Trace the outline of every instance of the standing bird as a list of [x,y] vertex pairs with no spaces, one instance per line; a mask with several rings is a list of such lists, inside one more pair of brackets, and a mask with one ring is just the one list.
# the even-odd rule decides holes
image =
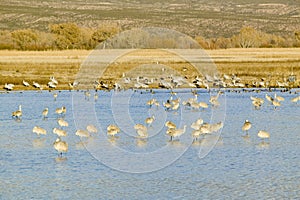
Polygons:
[[75,134],[76,135],[80,137],[80,138],[85,137],[89,137],[90,136],[88,131],[84,130],[77,130]]
[[63,105],[61,108],[57,108],[55,111],[55,113],[57,113],[59,115],[65,114],[66,113],[66,109]]
[[56,93],[53,94],[54,100],[55,101],[56,101],[58,94]]
[[89,125],[88,124],[86,128],[89,133],[97,133],[98,131],[96,127],[94,125],[90,124]]
[[152,115],[152,116],[145,119],[145,123],[149,125],[147,126],[151,126],[155,119],[154,115]]
[[63,141],[59,138],[58,137],[54,143],[53,142],[53,147],[57,150],[60,156],[61,157],[62,157],[62,153],[66,153],[68,150],[68,146],[67,142]]
[[108,135],[115,137],[113,136],[120,132],[120,128],[118,126],[114,125],[112,125],[112,124],[108,126],[107,129],[107,135]]
[[185,133],[186,129],[186,125],[185,124],[183,129],[168,129],[166,133],[171,137],[170,141],[172,141],[172,139],[176,137],[180,137],[181,135]]
[[58,135],[59,137],[63,137],[67,136],[67,132],[64,130],[56,128],[54,128],[53,131],[53,133]]
[[166,127],[168,127],[168,129],[176,129],[176,125],[172,122],[171,121],[167,121],[165,124]]
[[147,127],[141,124],[136,124],[134,127],[134,128],[139,136],[139,137],[143,138],[147,138],[148,136]]
[[281,103],[278,101],[273,100],[272,103],[274,105],[274,109],[275,109],[280,106],[281,106]]
[[242,131],[246,131],[246,135],[248,135],[248,131],[251,127],[252,126],[251,122],[246,119],[242,127]]
[[275,92],[274,99],[275,99],[280,102],[280,101],[284,101],[286,99],[284,97],[280,96],[278,96]]
[[266,131],[264,130],[260,130],[257,135],[258,135],[258,137],[264,140],[265,139],[266,139],[270,138],[270,134]]
[[22,107],[20,104],[19,107],[17,111],[12,112],[12,117],[17,117],[15,118],[20,119],[22,115]]
[[14,90],[13,89],[15,85],[13,84],[9,84],[5,83],[4,88],[5,89],[8,91]]
[[98,99],[98,94],[96,92],[94,95],[94,101],[96,102]]
[[38,136],[42,134],[45,135],[47,134],[47,131],[44,129],[38,126],[34,126],[33,130],[32,131],[32,132],[37,134]]
[[25,87],[29,87],[30,85],[27,81],[23,80],[22,82]]
[[48,108],[46,107],[42,112],[43,117],[44,119],[47,118],[48,112]]
[[59,126],[64,127],[68,127],[69,123],[68,125],[68,122],[61,118],[59,119],[57,120],[59,121],[57,121],[59,125]]

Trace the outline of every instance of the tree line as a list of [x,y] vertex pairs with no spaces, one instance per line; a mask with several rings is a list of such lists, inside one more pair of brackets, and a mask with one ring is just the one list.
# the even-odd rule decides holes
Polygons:
[[[55,50],[78,49],[94,49],[97,45],[106,40],[123,31],[117,24],[110,24],[102,25],[96,28],[81,27],[74,23],[63,23],[59,24],[50,24],[48,31],[44,32],[32,29],[25,29],[9,31],[10,30],[0,30],[0,49],[6,49],[10,50],[14,49],[19,50]],[[206,38],[202,36],[195,36],[194,39],[205,49],[215,49],[238,48],[261,48],[284,47],[300,47],[300,31],[296,31],[288,36],[280,36],[263,32],[251,27],[242,27],[238,34],[236,34],[229,38],[222,37],[216,38]],[[154,39],[152,41],[151,47],[156,48],[155,44],[159,45],[162,41],[158,38],[156,44]],[[174,46],[177,41],[169,41],[173,39],[170,37],[168,42]]]

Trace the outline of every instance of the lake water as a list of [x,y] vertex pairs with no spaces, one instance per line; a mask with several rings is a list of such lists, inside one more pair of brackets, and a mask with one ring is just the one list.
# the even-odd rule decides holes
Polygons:
[[[59,97],[54,101],[53,92],[44,91],[40,93],[35,91],[0,93],[0,122],[0,199],[295,199],[300,198],[300,136],[300,105],[290,101],[297,94],[276,92],[286,99],[277,110],[265,100],[260,110],[254,110],[249,96],[265,98],[265,94],[273,96],[275,92],[242,92],[238,89],[234,92],[226,92],[219,97],[220,107],[197,111],[181,106],[178,111],[164,111],[163,106],[150,108],[145,103],[152,98],[156,98],[161,104],[171,97],[168,90],[156,90],[152,93],[144,91],[109,92],[98,91],[99,99],[95,102],[93,98],[94,92],[92,90],[90,100],[86,100],[83,91],[57,91]],[[61,138],[69,144],[69,150],[61,159],[52,144],[57,137],[51,130],[55,127],[59,128],[55,109],[64,105],[68,110],[64,118],[70,125],[64,128],[69,136]],[[201,141],[193,142],[190,124],[200,117],[207,123],[225,122],[222,130],[206,136]],[[132,126],[137,123],[144,123],[145,117],[156,116],[152,126],[148,128],[149,138],[144,140],[136,138],[136,133]],[[174,121],[179,128],[187,125],[186,133],[172,142],[166,134],[164,123],[168,120]],[[75,133],[77,129],[82,129],[90,123],[95,125],[100,131],[89,138],[80,139]],[[121,133],[115,138],[106,137],[106,127],[113,123],[121,127]],[[182,101],[194,97],[189,89],[177,90],[177,97]],[[245,139],[241,127],[246,119],[252,122],[252,127],[249,131],[249,138]],[[16,110],[21,103],[23,115],[21,122],[11,118],[11,113]],[[272,136],[263,142],[257,135],[258,130],[266,129]],[[47,135],[37,136],[31,129],[37,125],[47,129]],[[208,102],[211,94],[199,89],[198,101]],[[41,112],[45,107],[49,108],[48,118],[43,119]]]

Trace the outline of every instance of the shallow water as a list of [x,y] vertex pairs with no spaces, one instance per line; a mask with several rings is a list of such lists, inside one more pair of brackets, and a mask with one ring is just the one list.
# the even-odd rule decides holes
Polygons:
[[[285,97],[285,101],[275,110],[266,100],[260,110],[254,110],[249,96],[264,97],[266,93],[274,97],[274,92],[227,92],[219,97],[221,104],[220,108],[209,108],[203,111],[195,111],[181,106],[180,110],[165,112],[162,106],[149,108],[145,103],[151,98],[156,98],[161,104],[170,97],[170,93],[164,90],[157,90],[154,94],[144,91],[110,92],[98,91],[99,99],[95,103],[92,91],[90,100],[85,100],[83,92],[72,92],[66,91],[58,92],[57,101],[53,100],[53,93],[44,91],[40,94],[35,91],[3,93],[0,97],[1,104],[0,109],[0,199],[155,199],[168,199],[172,198],[185,199],[242,199],[252,199],[256,198],[275,199],[287,198],[292,199],[300,198],[300,173],[299,169],[300,159],[299,149],[300,139],[299,134],[300,106],[289,101],[295,94],[277,92],[278,95]],[[54,127],[58,127],[55,109],[65,105],[68,110],[64,119],[69,122],[69,127],[63,128],[68,131],[68,136],[62,139],[69,143],[69,151],[60,158],[52,145],[56,138],[52,131]],[[221,132],[214,133],[197,142],[192,141],[190,124],[200,116],[205,122],[214,123],[224,120],[224,126]],[[177,140],[170,142],[170,138],[166,136],[164,124],[167,120],[174,121],[180,129],[187,124],[187,132]],[[149,138],[145,140],[137,139],[133,124],[144,123],[144,119],[152,115],[156,118],[149,130]],[[100,132],[91,137],[81,139],[75,135],[76,130],[90,123],[95,124]],[[106,126],[115,122],[121,129],[121,134],[113,139],[105,136]],[[246,118],[254,124],[249,132],[250,137],[245,139],[241,128]],[[11,118],[11,112],[16,110],[21,103],[23,114],[21,122]],[[190,90],[178,90],[177,95],[182,101],[193,97]],[[47,129],[47,135],[38,136],[31,131],[35,124]],[[263,141],[257,137],[257,132],[263,128],[271,134],[270,139]],[[210,94],[200,90],[198,100],[208,102]],[[44,120],[40,112],[46,107],[50,108],[48,118]]]

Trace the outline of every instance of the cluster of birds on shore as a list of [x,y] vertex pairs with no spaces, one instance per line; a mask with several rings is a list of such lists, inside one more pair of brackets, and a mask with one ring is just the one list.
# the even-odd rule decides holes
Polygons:
[[[149,109],[154,106],[158,107],[162,105],[166,111],[177,111],[182,106],[188,109],[199,111],[206,109],[210,106],[213,108],[217,108],[220,104],[218,97],[224,93],[220,90],[215,96],[211,96],[208,103],[202,101],[198,101],[198,95],[196,91],[192,91],[193,97],[183,101],[177,97],[177,93],[171,90],[169,98],[165,101],[160,102],[154,98],[148,100],[145,104]],[[65,105],[54,109],[57,116],[57,123],[60,127],[53,127],[52,132],[57,135],[57,139],[53,143],[54,150],[57,150],[60,156],[68,151],[68,143],[61,138],[68,136],[66,129],[64,128],[69,126],[69,124],[64,118],[67,111]],[[223,122],[211,123],[204,122],[203,118],[199,118],[190,124],[191,129],[193,129],[191,135],[193,142],[205,137],[205,135],[217,132],[224,127]],[[138,123],[133,126],[138,138],[144,140],[148,139],[148,129],[159,116],[152,115],[144,120],[144,123]],[[165,134],[170,137],[170,141],[175,139],[179,140],[182,135],[186,133],[187,127],[189,125],[185,124],[182,128],[177,127],[175,123],[171,121],[166,121],[164,125],[167,129]],[[85,129],[76,130],[75,135],[81,138],[87,138],[98,132],[97,128],[92,124],[88,124]],[[266,94],[265,98],[276,110],[285,99],[275,93],[273,97]],[[112,138],[121,133],[121,129],[116,124],[111,124],[107,126],[106,131],[107,136]],[[249,96],[255,109],[259,109],[266,100],[257,97]],[[32,132],[37,134],[38,136],[47,134],[47,130],[39,126],[33,126]],[[241,129],[246,132],[245,138],[249,137],[248,132],[252,126],[252,123],[246,119]],[[22,117],[22,105],[19,105],[18,110],[12,112],[12,117],[20,121]],[[270,138],[270,133],[265,130],[260,130],[256,135],[263,140]],[[48,117],[49,110],[47,107],[40,113],[44,120]],[[291,102],[296,103],[300,100],[300,96],[299,95],[291,99]],[[91,94],[87,91],[84,93],[86,99]],[[54,93],[54,101],[57,97],[57,93]],[[97,101],[98,95],[93,98]]]
[[[130,77],[123,73],[121,77],[115,82],[100,80],[102,81],[95,80],[92,84],[95,90],[109,90],[113,89],[117,90],[130,89],[138,89],[161,88],[171,89],[178,88],[202,88],[209,89],[214,87],[221,88],[270,88],[270,82],[266,78],[262,78],[257,81],[253,81],[250,83],[243,83],[240,77],[235,74],[227,75],[228,74],[218,75],[217,74],[211,75],[207,74],[202,77],[197,76],[189,80],[186,76],[177,75],[163,76],[159,76],[151,78],[144,76]],[[40,90],[47,89],[56,89],[58,85],[57,79],[53,76],[51,76],[48,82],[46,87],[34,81],[32,82],[32,87]],[[276,84],[271,87],[285,88],[289,88],[290,81],[286,79],[280,83],[277,79]],[[76,80],[68,83],[69,90],[77,89],[80,84],[81,83]],[[12,91],[15,86],[13,83],[5,83],[4,89],[8,91]],[[30,87],[31,85],[28,81],[23,80],[21,84],[25,87]]]

